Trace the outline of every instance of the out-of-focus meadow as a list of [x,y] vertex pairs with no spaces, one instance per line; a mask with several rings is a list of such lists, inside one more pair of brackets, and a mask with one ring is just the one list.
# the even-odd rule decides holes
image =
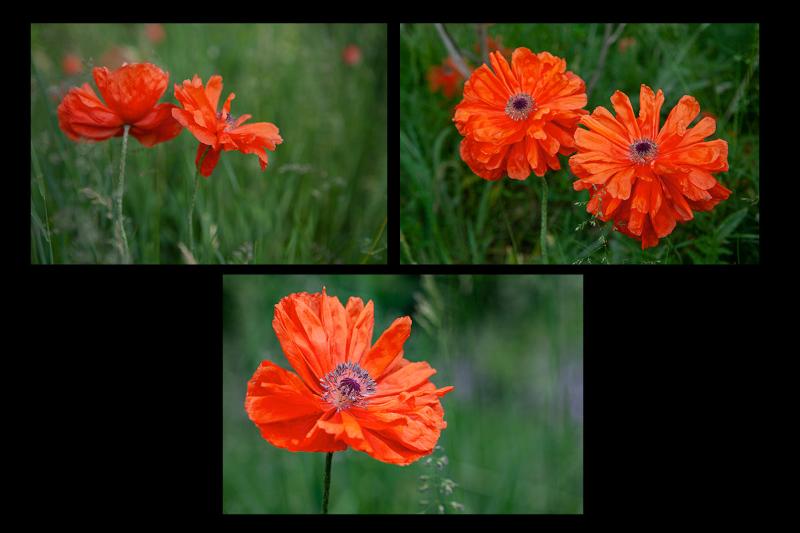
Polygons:
[[[223,76],[223,97],[234,91],[233,114],[252,114],[250,121],[276,123],[285,142],[269,155],[269,167],[262,173],[255,155],[224,151],[210,179],[201,178],[195,211],[195,259],[202,263],[386,263],[387,170],[386,129],[387,79],[387,37],[385,24],[31,24],[31,262],[36,263],[115,263],[122,256],[115,247],[110,198],[118,177],[122,137],[97,143],[71,142],[58,127],[55,109],[68,88],[88,83],[98,93],[90,72],[94,66],[118,67],[124,62],[150,61],[170,73],[168,88],[160,101],[177,104],[172,85],[199,74],[204,83],[215,73]],[[192,194],[197,140],[186,130],[173,140],[146,149],[131,137],[128,147],[124,215],[132,262],[140,263],[178,263],[191,261],[180,245],[188,246],[187,216]]]
[[246,385],[262,359],[291,370],[271,327],[274,305],[284,296],[297,291],[319,292],[322,287],[345,303],[351,295],[374,301],[376,319],[373,342],[396,317],[410,315],[413,321],[411,336],[405,345],[405,357],[412,361],[426,360],[439,372],[430,379],[437,386],[455,385],[455,390],[442,399],[447,425],[438,443],[443,449],[407,467],[384,464],[363,453],[350,450],[333,455],[330,513],[398,513],[443,512],[490,513],[583,513],[583,285],[581,276],[347,276],[225,276],[223,283],[223,513],[319,513],[321,504],[325,453],[293,453],[268,444],[244,412]]
[[[710,212],[696,213],[694,220],[680,225],[656,247],[642,251],[639,242],[611,229],[611,223],[600,223],[585,211],[589,191],[574,192],[567,156],[560,156],[561,170],[548,172],[548,222],[546,239],[550,263],[759,263],[759,26],[754,24],[492,24],[486,30],[492,42],[510,51],[523,46],[535,52],[548,51],[566,60],[568,69],[585,80],[588,90],[588,112],[600,105],[614,112],[609,99],[617,89],[628,95],[638,115],[640,84],[647,84],[655,91],[662,88],[666,99],[661,111],[661,125],[682,95],[694,95],[701,107],[700,120],[706,113],[717,119],[717,130],[708,140],[720,138],[728,141],[730,170],[715,175],[733,194]],[[455,91],[448,98],[441,87],[432,89],[428,79],[449,55],[432,24],[402,24],[400,34],[401,261],[405,263],[543,263],[540,237],[541,179],[533,174],[522,182],[505,178],[492,183],[474,174],[458,155],[461,137],[452,121],[454,107],[462,98],[463,79],[450,81]],[[473,68],[482,64],[476,24],[446,24],[448,31]]]

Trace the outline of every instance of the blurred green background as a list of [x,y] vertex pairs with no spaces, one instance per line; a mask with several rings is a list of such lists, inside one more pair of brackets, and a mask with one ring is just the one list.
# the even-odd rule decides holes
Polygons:
[[[161,101],[175,103],[173,85],[198,74],[205,83],[213,73],[223,76],[222,102],[229,92],[237,93],[231,109],[235,115],[252,114],[251,122],[276,123],[285,142],[269,155],[269,167],[263,173],[255,156],[226,151],[209,180],[202,179],[195,214],[195,258],[202,263],[386,263],[386,167],[387,37],[385,24],[164,24],[162,39],[151,40],[145,24],[31,24],[31,261],[35,263],[66,262],[89,263],[119,262],[119,253],[114,249],[110,197],[118,176],[122,137],[96,143],[73,143],[59,130],[55,110],[67,89],[88,82],[96,93],[91,67],[140,61],[152,62],[170,73],[169,85]],[[176,139],[146,149],[132,138],[128,145],[124,212],[132,261],[139,263],[175,263],[187,261],[177,243],[188,243],[187,216],[192,191],[197,140],[185,129]],[[81,72],[69,75],[62,64],[66,55],[76,55]],[[344,50],[352,43],[361,51],[356,64],[345,62]]]
[[[666,93],[661,122],[685,93],[697,97],[702,111],[717,117],[717,131],[711,138],[724,138],[729,144],[729,172],[717,174],[718,180],[734,193],[709,213],[696,213],[694,221],[679,226],[656,247],[642,251],[639,242],[611,230],[611,224],[594,223],[585,209],[589,191],[574,192],[566,156],[560,156],[562,170],[546,173],[549,190],[547,243],[550,263],[759,263],[759,30],[756,24],[626,24],[617,35],[619,24],[492,24],[487,33],[507,48],[527,47],[535,52],[548,51],[567,60],[567,67],[589,84],[597,73],[596,85],[588,92],[587,111],[601,105],[613,111],[609,99],[617,88],[628,95],[638,115],[639,88],[642,83]],[[430,90],[425,76],[431,67],[441,64],[448,54],[432,24],[402,24],[400,32],[401,178],[401,259],[405,263],[542,263],[539,241],[540,223],[541,179],[533,174],[523,183],[505,178],[491,183],[473,174],[457,153],[461,138],[451,120],[454,106],[462,99],[461,85],[452,100]],[[475,49],[479,41],[476,24],[447,24],[447,28],[473,67],[482,63]],[[609,37],[618,36],[607,50],[604,67],[598,68],[607,30]]]
[[[374,301],[376,319],[373,342],[396,317],[410,315],[413,321],[411,336],[405,345],[405,357],[412,361],[426,360],[439,372],[430,379],[438,387],[454,385],[456,389],[442,399],[447,425],[439,441],[444,450],[435,452],[431,465],[425,465],[426,458],[406,467],[384,464],[363,453],[350,450],[333,455],[330,513],[396,513],[437,512],[440,503],[446,512],[456,512],[459,503],[467,513],[583,513],[583,384],[582,373],[583,331],[583,285],[581,276],[362,276],[340,276],[224,276],[223,287],[223,513],[318,513],[321,505],[324,453],[295,453],[274,447],[264,440],[243,409],[247,382],[263,359],[290,369],[271,326],[274,305],[284,296],[297,291],[319,292],[323,285],[344,304],[351,295]],[[447,479],[457,483],[451,495],[432,493]],[[418,490],[427,482],[431,487],[425,492]]]

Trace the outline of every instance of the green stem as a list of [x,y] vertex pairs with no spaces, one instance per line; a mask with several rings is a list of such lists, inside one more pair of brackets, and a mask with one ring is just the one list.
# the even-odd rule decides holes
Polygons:
[[376,235],[372,243],[368,252],[364,256],[361,261],[361,264],[365,264],[374,253],[374,251],[377,245],[379,240],[382,235],[385,228],[387,222],[387,218],[385,218],[379,231]]
[[123,215],[123,200],[125,177],[125,167],[126,161],[127,143],[130,126],[125,124],[124,128],[122,149],[119,179],[115,193],[115,217],[117,236],[121,242],[122,262],[127,264],[130,260],[127,238],[124,226]]
[[543,176],[542,179],[542,188],[541,211],[540,245],[542,254],[542,262],[546,265],[548,262],[547,245],[546,241],[547,227],[547,204],[548,188],[546,180]]
[[193,214],[197,193],[199,186],[199,174],[204,160],[211,147],[210,144],[203,153],[197,165],[195,174],[194,175],[194,186],[190,208],[188,216],[189,238],[189,243],[192,254],[196,260],[196,256],[194,248],[193,235]]
[[322,514],[328,514],[328,509],[330,486],[330,477],[331,471],[332,457],[334,452],[328,452],[326,455],[326,459],[324,481],[324,487],[322,507]]

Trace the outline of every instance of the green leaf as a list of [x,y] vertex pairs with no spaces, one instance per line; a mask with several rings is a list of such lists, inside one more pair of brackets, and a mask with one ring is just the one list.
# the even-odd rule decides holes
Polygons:
[[746,217],[748,209],[747,208],[743,208],[728,216],[719,226],[716,231],[717,241],[722,242],[732,233],[743,220]]

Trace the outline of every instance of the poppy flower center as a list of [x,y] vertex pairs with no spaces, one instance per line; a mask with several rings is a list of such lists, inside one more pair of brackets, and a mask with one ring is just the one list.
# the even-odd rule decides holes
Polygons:
[[505,112],[513,121],[518,121],[526,119],[529,115],[536,107],[534,99],[527,93],[518,93],[510,97],[505,108]]
[[643,138],[634,141],[630,146],[629,151],[629,157],[632,162],[639,164],[644,164],[653,160],[657,154],[658,151],[656,143],[649,139]]
[[367,398],[375,392],[375,382],[366,371],[353,361],[346,363],[340,363],[319,382],[324,390],[323,399],[340,411],[348,409],[352,406],[365,407]]
[[[235,116],[229,113],[226,118],[225,120],[226,124],[227,124],[226,129],[228,129],[235,126],[238,117]],[[217,113],[217,118],[221,120],[222,118],[222,111],[221,111]]]

